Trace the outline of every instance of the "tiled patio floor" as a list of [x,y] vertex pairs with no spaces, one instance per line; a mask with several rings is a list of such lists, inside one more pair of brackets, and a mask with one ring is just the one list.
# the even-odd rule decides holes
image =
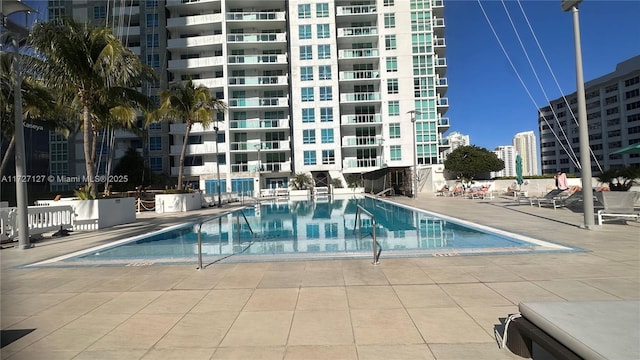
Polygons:
[[612,223],[595,230],[581,230],[582,214],[563,209],[536,208],[499,198],[490,201],[422,196],[417,200],[397,197],[395,201],[549,241],[580,247],[587,252],[385,259],[383,254],[380,266],[372,266],[369,260],[358,260],[217,264],[197,272],[194,265],[164,265],[120,267],[21,269],[15,266],[40,260],[181,221],[185,218],[219,211],[214,209],[179,215],[140,214],[137,224],[91,233],[76,233],[60,240],[43,242],[31,250],[2,249],[1,307],[2,329],[36,329],[1,349],[1,359],[303,359],[515,359],[519,358],[497,347],[493,333],[499,319],[515,312],[520,301],[640,300],[640,223]]

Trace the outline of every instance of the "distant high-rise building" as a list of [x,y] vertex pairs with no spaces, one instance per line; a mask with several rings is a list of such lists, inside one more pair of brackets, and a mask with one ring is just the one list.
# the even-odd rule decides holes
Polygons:
[[[625,166],[640,167],[640,154],[608,155],[623,147],[640,142],[640,55],[617,64],[615,71],[585,83],[585,92],[589,138],[592,172],[597,175],[602,170]],[[579,144],[577,99],[576,92],[551,101],[549,105],[539,109],[540,150],[543,174],[551,174],[559,170],[568,173],[580,173],[579,163],[580,159]]]
[[505,168],[503,170],[496,172],[491,172],[491,178],[500,177],[511,177],[516,176],[515,167],[515,160],[516,156],[515,147],[509,145],[507,146],[500,146],[496,147],[493,151],[497,156],[500,159],[504,161]]
[[538,166],[538,161],[536,136],[533,131],[528,131],[515,134],[513,140],[513,144],[516,154],[519,154],[522,158],[523,172],[523,176],[539,175]]
[[465,135],[459,132],[450,132],[445,138],[447,143],[449,144],[450,148],[444,151],[443,158],[446,159],[449,154],[454,150],[459,147],[464,146],[470,146],[470,135]]

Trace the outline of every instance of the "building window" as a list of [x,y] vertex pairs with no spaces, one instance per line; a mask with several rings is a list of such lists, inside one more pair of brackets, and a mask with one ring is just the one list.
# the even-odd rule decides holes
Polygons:
[[640,101],[635,101],[637,102],[630,103],[626,105],[626,110],[632,110],[638,108],[640,108]]
[[302,111],[302,122],[305,123],[313,123],[315,120],[315,109],[313,108],[303,108]]
[[383,5],[385,7],[395,6],[394,5],[394,0],[384,0]]
[[149,124],[148,129],[151,130],[162,130],[162,123],[160,122],[157,122]]
[[303,153],[304,165],[316,165],[316,152],[314,151],[304,151]]
[[159,68],[160,66],[160,59],[159,54],[148,54],[147,57],[147,64],[152,67],[155,68]]
[[327,3],[319,3],[317,4],[316,5],[316,17],[320,18],[329,17],[329,4]]
[[332,87],[328,86],[322,86],[324,87],[320,87],[320,101],[328,101],[332,100]]
[[159,35],[157,34],[147,34],[146,37],[146,43],[147,47],[158,47],[159,45]]
[[94,19],[105,19],[106,17],[106,7],[104,6],[95,6],[94,9]]
[[314,129],[306,129],[308,130],[303,130],[303,144],[315,144],[316,140],[315,131]]
[[400,130],[400,123],[390,123],[389,126],[389,137],[390,139],[399,138],[401,137]]
[[319,71],[319,79],[322,80],[330,80],[332,79],[332,75],[331,66],[329,65],[322,65],[318,67]]
[[388,57],[386,60],[386,71],[389,72],[397,72],[398,70],[398,66],[397,57]]
[[329,143],[333,143],[334,141],[334,130],[332,129],[321,129],[321,142],[324,144]]
[[384,27],[388,29],[389,28],[395,28],[395,14],[391,13],[388,13],[384,14]]
[[401,146],[399,145],[391,145],[390,148],[390,159],[393,161],[397,161],[402,160]]
[[162,158],[158,157],[150,157],[149,160],[150,170],[156,172],[162,172],[163,170],[162,162]]
[[333,122],[333,108],[327,107],[322,107],[324,108],[320,108],[320,113],[321,117],[320,121],[323,122]]
[[311,60],[313,57],[313,53],[311,44],[306,46],[301,46],[300,49],[300,60]]
[[302,40],[306,39],[310,39],[312,38],[312,34],[311,25],[299,25],[299,39]]
[[389,101],[388,104],[388,108],[389,116],[399,116],[400,114],[399,101]]
[[146,13],[146,26],[149,27],[157,27],[159,23],[158,18],[158,14],[152,14],[148,13],[147,15]]
[[335,164],[335,151],[333,150],[322,150],[322,164],[324,165]]
[[388,50],[394,50],[397,48],[396,41],[396,35],[385,35],[385,49]]
[[321,39],[322,38],[329,38],[330,36],[330,25],[328,24],[318,24],[317,27],[317,38]]
[[628,87],[632,85],[640,83],[640,76],[636,76],[636,77],[631,78],[627,80],[625,80],[625,86]]
[[331,57],[330,45],[326,44],[322,45],[318,45],[318,59],[330,59]]
[[301,88],[301,93],[302,101],[305,102],[314,101],[314,91],[313,87],[303,87],[305,88]]
[[305,66],[300,68],[301,72],[300,71],[301,81],[309,81],[313,80],[313,67],[311,66]]
[[299,4],[298,7],[298,18],[301,19],[307,18],[311,18],[311,5],[309,4]]
[[388,79],[387,84],[387,93],[390,94],[398,94],[399,90],[399,88],[398,79]]
[[625,99],[629,99],[635,97],[640,96],[640,89],[633,89],[635,90],[627,91],[625,94]]
[[158,151],[162,150],[162,138],[158,136],[153,136],[149,137],[149,150],[152,151]]

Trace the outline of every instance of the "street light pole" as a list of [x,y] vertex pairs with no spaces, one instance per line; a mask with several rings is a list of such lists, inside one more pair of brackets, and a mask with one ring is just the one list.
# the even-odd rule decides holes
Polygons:
[[582,61],[580,32],[578,6],[583,0],[563,0],[561,4],[563,11],[571,11],[573,16],[574,43],[575,55],[578,110],[579,136],[580,163],[582,187],[583,203],[584,223],[583,228],[588,229],[593,229],[595,225],[593,202],[592,177],[587,116]]
[[261,142],[260,144],[255,144],[254,147],[256,148],[258,155],[258,197],[260,197],[261,193],[261,156],[260,151],[262,146]]
[[417,149],[416,126],[416,115],[421,115],[423,112],[416,110],[412,110],[407,112],[407,113],[411,114],[411,120],[413,128],[413,165],[412,188],[412,197],[417,199],[418,195],[418,185],[417,162]]
[[218,120],[216,119],[215,123],[216,123],[214,128],[216,136],[216,141],[215,146],[216,154],[217,182],[217,191],[218,199],[217,206],[221,208],[221,184],[220,173],[219,154],[218,141],[219,143],[218,133],[219,129],[218,124]]

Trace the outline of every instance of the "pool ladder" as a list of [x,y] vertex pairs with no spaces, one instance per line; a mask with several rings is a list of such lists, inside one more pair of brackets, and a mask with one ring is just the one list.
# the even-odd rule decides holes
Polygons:
[[360,205],[357,205],[354,232],[353,230],[354,235],[358,230],[358,239],[362,241],[362,214],[367,215],[371,219],[372,225],[372,231],[371,233],[373,245],[373,260],[372,265],[379,265],[379,259],[382,249],[378,242],[376,238],[376,220],[374,215],[370,212]]
[[240,221],[240,215],[243,218],[251,234],[255,236],[255,234],[250,224],[243,211],[244,209],[253,207],[248,206],[232,211],[226,211],[203,220],[198,223],[197,239],[198,257],[198,270],[203,270],[202,249],[202,244],[201,229],[203,224],[207,222],[220,219],[225,216],[232,214],[237,211],[236,219],[237,227],[237,231],[238,241],[240,241],[241,232]]

